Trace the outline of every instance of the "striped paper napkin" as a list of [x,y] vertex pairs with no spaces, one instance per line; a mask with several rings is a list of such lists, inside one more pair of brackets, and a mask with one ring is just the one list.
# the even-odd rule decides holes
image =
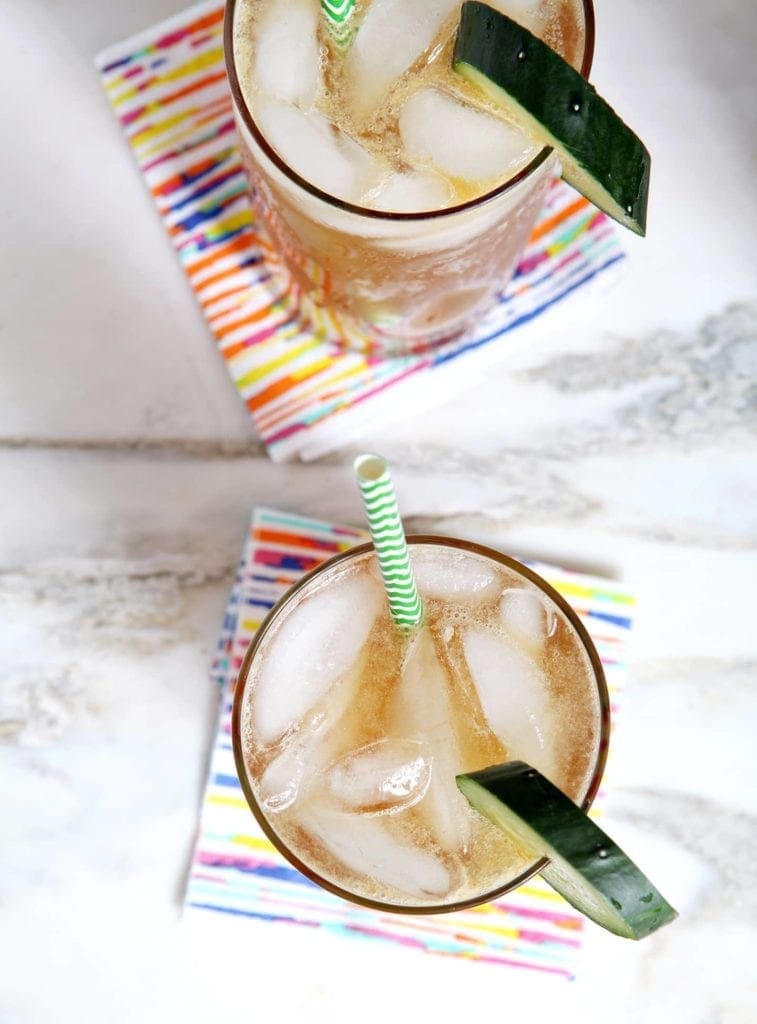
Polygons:
[[337,339],[316,335],[252,210],[238,152],[222,49],[223,4],[210,0],[106,50],[95,60],[105,89],[231,375],[272,458],[313,458],[353,441],[363,430],[437,405],[481,376],[487,366],[504,358],[513,343],[528,343],[578,311],[577,298],[614,279],[623,254],[611,221],[561,181],[555,184],[513,281],[493,311],[470,336],[425,355],[377,360],[344,348]]
[[[224,623],[212,672],[222,689],[219,721],[202,812],[201,824],[185,901],[193,915],[213,911],[246,916],[288,927],[322,928],[346,937],[363,937],[404,946],[409,950],[437,953],[570,978],[574,975],[582,943],[583,918],[537,878],[492,904],[446,915],[402,916],[357,907],[321,889],[294,869],[274,848],[256,824],[237,779],[230,740],[231,702],[234,682],[251,639],[269,608],[301,575],[324,560],[368,538],[366,532],[269,510],[257,510],[253,515]],[[578,612],[596,645],[605,668],[613,713],[617,711],[617,696],[624,680],[626,647],[632,622],[634,598],[618,584],[537,564],[534,568],[558,589]],[[601,790],[593,809],[601,808],[604,795]]]

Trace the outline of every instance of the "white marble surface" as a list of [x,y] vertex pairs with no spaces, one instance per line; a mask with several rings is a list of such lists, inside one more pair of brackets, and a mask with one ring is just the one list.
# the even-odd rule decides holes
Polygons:
[[757,190],[757,11],[752,0],[680,3],[668,0],[599,0],[595,82],[645,138],[655,158],[649,238],[628,240],[631,257],[625,280],[588,317],[508,360],[482,384],[437,412],[364,439],[390,457],[409,524],[457,533],[634,582],[641,600],[630,678],[615,747],[608,826],[682,911],[679,922],[637,946],[592,931],[579,981],[557,986],[509,972],[213,917],[199,928],[179,920],[180,898],[194,831],[216,699],[205,673],[252,503],[359,521],[359,506],[348,468],[355,447],[316,465],[272,465],[265,457],[211,341],[98,86],[91,59],[97,49],[181,8],[180,0],[86,3],[81,0],[0,0],[0,122],[3,132],[0,190],[0,913],[0,1021],[5,1024],[229,1019],[274,1011],[319,1022],[396,1017],[400,999],[445,1021],[489,1015],[628,1024],[751,1024],[757,1018],[755,824],[757,813],[757,630],[754,625],[757,516]]

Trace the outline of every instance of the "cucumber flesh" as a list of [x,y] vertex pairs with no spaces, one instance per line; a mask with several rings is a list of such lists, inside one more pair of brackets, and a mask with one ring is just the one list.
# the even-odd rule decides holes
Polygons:
[[525,133],[555,150],[562,164],[562,177],[604,212],[639,235],[645,235],[651,156],[642,142],[595,90],[569,63],[533,34],[502,13],[477,0],[463,2],[453,58],[454,70],[486,94],[493,102],[506,109]]
[[512,837],[535,859],[547,857],[550,861],[541,871],[542,877],[576,909],[609,931],[626,938],[640,939],[672,920],[678,915],[647,878],[617,845],[563,793],[535,769],[520,760],[457,776],[457,785],[474,809]]

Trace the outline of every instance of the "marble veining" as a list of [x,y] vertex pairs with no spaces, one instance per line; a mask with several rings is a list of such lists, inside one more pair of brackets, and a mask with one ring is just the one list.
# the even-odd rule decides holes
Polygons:
[[[135,0],[129,4],[5,3],[0,38],[4,150],[0,170],[0,573],[0,1024],[203,1024],[246,1017],[381,1024],[399,1015],[446,1024],[486,1016],[577,1024],[750,1024],[757,1021],[755,836],[757,832],[757,634],[754,609],[757,574],[757,169],[755,150],[757,16],[747,0],[718,5],[596,0],[598,33],[593,81],[643,136],[654,156],[649,235],[625,239],[629,255],[623,280],[570,323],[507,357],[442,406],[367,433],[314,465],[272,465],[214,347],[97,80],[91,58],[98,48],[180,10],[183,0]],[[353,523],[362,519],[349,462],[366,448],[389,458],[408,529],[464,535],[518,554],[621,579],[639,593],[626,684],[613,736],[605,825],[681,912],[677,923],[636,945],[589,927],[577,982],[555,986],[512,972],[219,915],[179,918],[218,703],[208,671],[252,505],[258,504]]]
[[[159,657],[167,650],[198,641],[197,615],[187,614],[196,593],[232,585],[233,565],[203,566],[190,557],[182,560],[167,558],[129,563],[114,559],[106,561],[67,559],[56,566],[36,567],[25,573],[0,573],[0,607],[5,613],[0,635],[5,656],[0,671],[0,742],[43,748],[60,743],[82,718],[101,713],[112,701],[99,668],[115,658],[135,663]],[[212,642],[220,618],[212,617],[201,635],[206,644]]]
[[757,421],[757,303],[741,303],[707,318],[696,332],[687,334],[666,330],[635,338],[614,337],[592,353],[558,356],[547,363],[521,374],[528,381],[543,381],[556,391],[572,394],[611,390],[629,394],[628,400],[616,409],[613,433],[589,428],[579,441],[583,451],[592,452],[620,446],[644,445],[648,449],[658,437],[660,446],[688,450],[723,440],[754,442]]
[[697,900],[686,908],[686,917],[693,922],[722,924],[733,906],[738,905],[748,919],[757,919],[757,863],[752,856],[740,856],[754,850],[757,833],[757,814],[743,814],[725,806],[717,800],[670,790],[661,785],[654,789],[624,789],[613,800],[613,817],[631,824],[640,829],[653,830],[700,862],[710,877],[697,894]]

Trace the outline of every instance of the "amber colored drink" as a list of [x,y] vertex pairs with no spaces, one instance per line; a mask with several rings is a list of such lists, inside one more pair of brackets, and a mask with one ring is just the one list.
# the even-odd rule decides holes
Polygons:
[[325,887],[355,902],[407,912],[439,912],[486,901],[523,881],[538,866],[506,836],[471,809],[456,787],[455,774],[518,758],[534,765],[585,809],[598,788],[607,745],[608,701],[600,661],[579,620],[558,594],[530,570],[488,548],[442,538],[411,538],[411,560],[426,612],[422,628],[402,631],[391,619],[372,547],[367,544],[327,563],[291,591],[266,620],[245,660],[235,695],[233,736],[238,772],[250,806],[272,840],[298,868]]
[[[386,354],[417,351],[464,334],[490,308],[511,277],[558,167],[551,150],[539,148],[478,91],[454,73],[450,60],[461,0],[356,0],[353,37],[346,47],[335,44],[317,0],[231,0],[227,6],[226,55],[243,157],[257,209],[317,331],[358,348]],[[586,75],[591,65],[593,34],[592,0],[491,0],[544,39]]]

